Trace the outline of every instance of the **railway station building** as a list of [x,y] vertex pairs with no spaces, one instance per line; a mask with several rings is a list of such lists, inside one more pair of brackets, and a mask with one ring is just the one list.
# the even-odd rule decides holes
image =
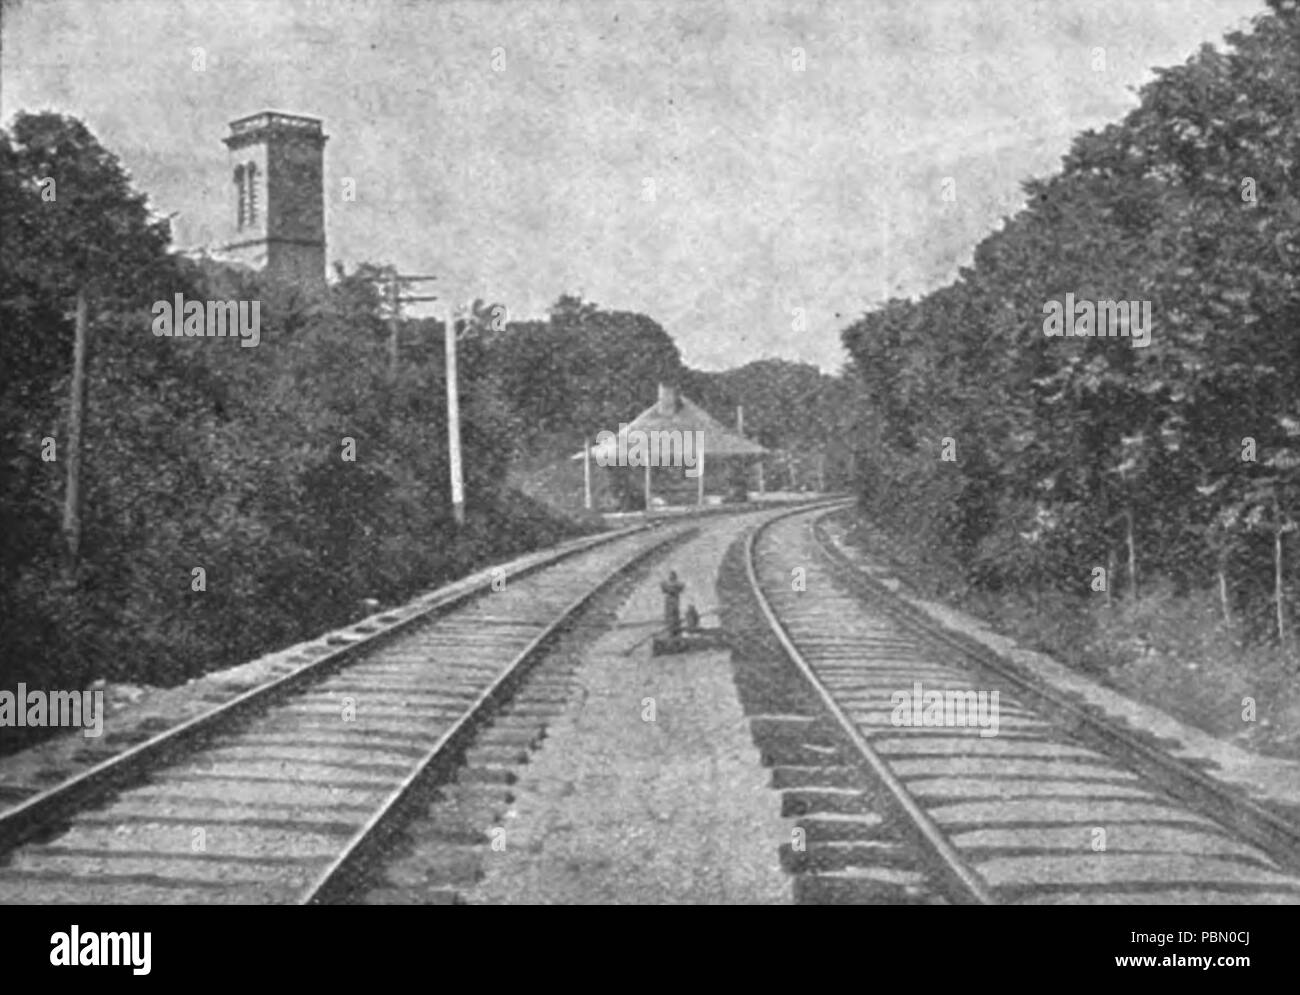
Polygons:
[[571,459],[584,461],[585,506],[598,511],[622,511],[669,506],[718,504],[747,499],[751,481],[766,450],[761,445],[726,427],[672,387],[660,383],[657,402],[623,425],[599,429]]

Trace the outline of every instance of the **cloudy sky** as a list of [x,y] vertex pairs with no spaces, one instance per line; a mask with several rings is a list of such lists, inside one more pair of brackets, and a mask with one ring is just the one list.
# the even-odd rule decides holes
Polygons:
[[[233,214],[224,136],[229,120],[268,108],[319,116],[325,120],[328,256],[349,265],[368,260],[441,276],[435,292],[500,301],[518,316],[540,315],[562,291],[578,292],[604,306],[645,312],[666,327],[693,366],[717,370],[770,355],[839,367],[841,328],[885,296],[918,294],[950,280],[981,237],[1021,204],[1020,181],[1054,171],[1073,134],[1118,118],[1136,103],[1132,88],[1263,10],[1262,0],[696,0],[692,2],[348,2],[333,0],[4,0],[0,116],[7,125],[17,110],[54,110],[78,116],[118,156],[159,211],[180,212],[173,229],[181,247],[221,244]],[[357,201],[342,200],[343,179],[356,180]],[[945,178],[952,178],[955,202],[941,197]],[[205,69],[195,70],[195,48],[203,48]]]

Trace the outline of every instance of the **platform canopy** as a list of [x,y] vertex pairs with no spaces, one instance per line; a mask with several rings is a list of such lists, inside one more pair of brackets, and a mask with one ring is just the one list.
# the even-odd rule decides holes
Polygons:
[[[764,447],[723,426],[695,403],[677,393],[675,389],[660,385],[658,401],[623,427],[609,426],[603,430],[623,437],[634,431],[645,432],[702,432],[705,458],[758,457],[768,452]],[[603,455],[612,462],[619,452],[619,440],[607,439],[603,445],[596,443],[591,446],[591,456],[598,459]],[[580,450],[570,458],[579,461],[585,454]],[[624,452],[628,448],[624,440]]]

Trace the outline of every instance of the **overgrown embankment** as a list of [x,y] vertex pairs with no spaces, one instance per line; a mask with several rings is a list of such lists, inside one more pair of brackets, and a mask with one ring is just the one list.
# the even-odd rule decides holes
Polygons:
[[954,283],[914,300],[893,300],[855,322],[843,335],[860,387],[861,434],[855,461],[863,512],[901,545],[909,571],[1052,653],[1096,669],[1216,731],[1287,749],[1296,731],[1297,592],[1300,588],[1300,336],[1300,204],[1293,165],[1300,160],[1300,4],[1274,0],[1248,32],[1231,35],[1223,51],[1207,46],[1183,65],[1158,71],[1124,120],[1077,137],[1058,174],[1025,183],[1026,206],[980,244]]

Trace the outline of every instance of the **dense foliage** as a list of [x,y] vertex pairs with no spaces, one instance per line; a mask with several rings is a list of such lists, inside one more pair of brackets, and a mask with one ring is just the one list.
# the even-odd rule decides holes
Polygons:
[[[1139,93],[1140,105],[1119,123],[1077,137],[1058,175],[1025,184],[1027,206],[981,243],[956,282],[914,301],[894,300],[848,327],[843,336],[864,387],[871,424],[861,433],[862,489],[869,513],[918,538],[976,585],[993,590],[1026,583],[1085,594],[1095,591],[1095,566],[1109,570],[1109,588],[1130,596],[1155,576],[1218,591],[1226,619],[1246,618],[1253,633],[1288,631],[1287,596],[1297,576],[1292,532],[1300,508],[1300,150],[1300,18],[1293,0],[1275,0],[1249,33],[1231,35],[1225,52],[1206,46],[1184,65],[1160,71]],[[1080,300],[1150,301],[1154,320],[1149,348],[1135,348],[1132,339],[1047,337],[1044,306],[1069,294]]]
[[[442,349],[410,350],[394,373],[373,266],[312,293],[169,252],[168,224],[154,217],[118,162],[75,120],[51,114],[20,114],[9,132],[0,132],[0,325],[4,331],[0,384],[0,428],[5,459],[0,466],[0,686],[75,687],[99,677],[171,683],[341,624],[366,611],[365,598],[391,603],[481,562],[559,539],[572,529],[498,487],[508,450],[490,418],[473,416],[491,405],[470,376],[464,382],[469,522],[457,530],[450,516]],[[235,339],[156,337],[152,332],[152,303],[185,298],[262,301],[260,345],[246,349]],[[86,295],[88,318],[81,542],[75,552],[60,524],[65,500],[75,297]],[[355,460],[345,460],[346,438],[355,443]]]

